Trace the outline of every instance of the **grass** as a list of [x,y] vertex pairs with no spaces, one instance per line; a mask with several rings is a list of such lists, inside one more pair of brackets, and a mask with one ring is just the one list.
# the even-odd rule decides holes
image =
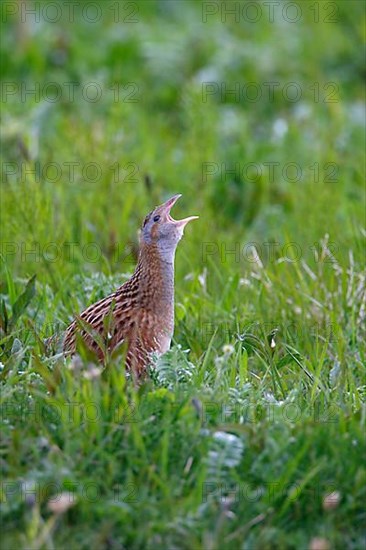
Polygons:
[[[264,10],[258,23],[230,17],[223,23],[220,9],[203,24],[204,2],[139,2],[136,23],[122,22],[135,3],[101,3],[101,20],[90,24],[75,7],[75,20],[71,25],[64,10],[58,23],[25,21],[3,10],[2,27],[4,100],[3,104],[1,290],[2,527],[4,548],[128,548],[231,549],[235,548],[358,549],[366,544],[363,531],[366,471],[362,458],[365,451],[365,263],[363,73],[360,42],[365,21],[361,2],[334,2],[336,22],[326,22],[327,9],[319,2],[319,19],[303,2],[301,19],[294,24],[284,20],[281,3],[272,23]],[[149,379],[137,390],[125,376],[122,358],[111,358],[103,371],[83,354],[73,360],[46,353],[43,339],[64,329],[76,312],[118,287],[132,272],[137,250],[137,228],[151,207],[177,192],[184,193],[175,215],[199,214],[200,220],[188,227],[176,258],[176,326],[172,350],[158,359]],[[257,101],[250,100],[248,82],[263,92]],[[68,94],[67,82],[78,82],[73,99]],[[95,90],[103,95],[95,102],[84,99]],[[62,90],[58,101],[49,101],[53,91]],[[267,95],[267,82],[273,83],[273,95]],[[302,91],[296,102],[289,94]],[[36,95],[23,95],[33,86]]]

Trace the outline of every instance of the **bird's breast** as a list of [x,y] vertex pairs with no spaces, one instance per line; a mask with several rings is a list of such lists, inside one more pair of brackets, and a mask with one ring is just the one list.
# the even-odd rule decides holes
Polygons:
[[174,330],[174,304],[169,304],[165,312],[164,319],[159,328],[158,334],[159,348],[159,353],[164,353],[169,350]]

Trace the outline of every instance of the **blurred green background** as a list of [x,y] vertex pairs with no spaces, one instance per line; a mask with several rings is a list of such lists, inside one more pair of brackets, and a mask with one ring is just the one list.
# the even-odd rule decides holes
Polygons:
[[[47,267],[63,277],[84,267],[91,270],[123,270],[124,244],[136,241],[136,229],[146,212],[165,197],[178,191],[184,194],[178,210],[202,215],[200,225],[189,229],[190,243],[185,250],[201,261],[202,242],[257,242],[265,259],[263,243],[278,242],[277,254],[288,237],[299,245],[306,258],[313,256],[311,248],[328,232],[340,259],[346,256],[351,245],[358,247],[363,211],[364,189],[363,136],[364,132],[363,83],[365,76],[361,43],[365,21],[363,2],[324,2],[275,5],[240,2],[177,2],[141,2],[63,3],[58,10],[51,3],[5,2],[2,8],[3,147],[2,151],[3,183],[2,217],[4,242],[16,243],[18,254],[7,248],[9,260],[19,274],[38,272],[39,278],[50,274],[41,267],[32,265],[33,254],[21,254],[20,242],[26,250],[39,249],[54,262]],[[83,254],[83,245],[95,242],[99,250],[89,254]],[[62,243],[78,243],[70,259]],[[148,176],[151,186],[144,183]]]

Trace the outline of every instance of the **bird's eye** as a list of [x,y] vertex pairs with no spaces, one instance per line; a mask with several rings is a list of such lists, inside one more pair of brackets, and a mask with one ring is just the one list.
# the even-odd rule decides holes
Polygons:
[[160,215],[156,215],[153,219],[154,222],[158,222],[160,219]]

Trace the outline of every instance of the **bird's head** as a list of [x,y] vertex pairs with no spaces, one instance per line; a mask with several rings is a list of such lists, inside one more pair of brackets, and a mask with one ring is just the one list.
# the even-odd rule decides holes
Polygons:
[[155,244],[161,253],[162,257],[165,261],[170,261],[174,258],[174,254],[177,244],[183,235],[184,229],[188,222],[198,218],[198,216],[192,216],[179,220],[175,220],[171,217],[170,212],[173,206],[181,196],[181,194],[177,194],[156,208],[146,216],[141,229],[141,244],[151,245]]

